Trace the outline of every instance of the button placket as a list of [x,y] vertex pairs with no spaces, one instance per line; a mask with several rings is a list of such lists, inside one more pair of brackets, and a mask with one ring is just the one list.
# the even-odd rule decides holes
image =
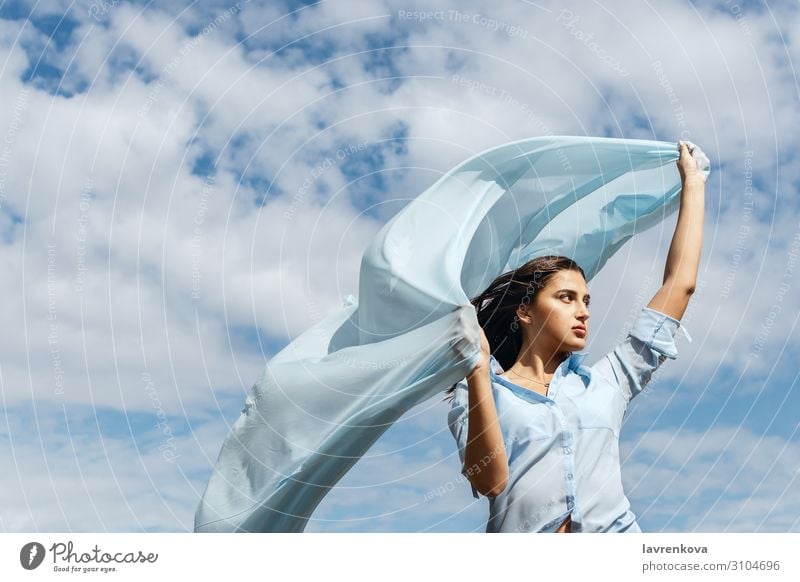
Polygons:
[[574,456],[573,452],[574,438],[571,430],[569,430],[567,420],[560,408],[553,403],[551,406],[562,428],[560,441],[563,454],[563,473],[566,507],[571,514],[574,522],[578,517],[575,507],[576,483],[574,477]]

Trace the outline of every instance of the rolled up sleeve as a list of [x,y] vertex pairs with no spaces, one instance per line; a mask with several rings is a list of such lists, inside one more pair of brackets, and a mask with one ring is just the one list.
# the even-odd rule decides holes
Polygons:
[[609,354],[591,368],[618,385],[626,399],[630,400],[641,392],[650,380],[653,373],[667,358],[676,359],[678,354],[675,342],[675,336],[679,328],[683,329],[679,321],[667,315],[645,306],[634,322],[628,336]]

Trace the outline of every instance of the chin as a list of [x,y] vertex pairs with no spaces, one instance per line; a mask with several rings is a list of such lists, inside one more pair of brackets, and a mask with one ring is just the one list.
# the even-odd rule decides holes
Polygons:
[[584,350],[586,345],[585,341],[578,343],[563,344],[566,351],[572,352],[576,352]]

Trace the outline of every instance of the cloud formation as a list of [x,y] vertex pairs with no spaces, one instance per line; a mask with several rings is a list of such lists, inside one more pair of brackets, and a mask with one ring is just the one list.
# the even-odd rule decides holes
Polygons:
[[[796,70],[800,13],[797,5],[721,2],[610,5],[453,2],[373,1],[356,3],[200,2],[162,6],[91,0],[80,2],[19,3],[0,9],[0,180],[0,264],[4,277],[0,380],[6,417],[0,456],[12,470],[4,476],[4,491],[13,491],[0,510],[3,531],[186,530],[223,436],[268,357],[357,291],[360,254],[381,225],[452,166],[489,146],[530,136],[570,134],[694,140],[712,157],[713,172],[707,188],[706,231],[700,285],[684,322],[694,338],[632,408],[623,437],[630,453],[624,475],[647,526],[658,531],[796,531],[799,525],[768,504],[777,497],[788,502],[797,482],[787,468],[796,454],[796,421],[773,406],[751,412],[753,398],[795,404],[800,236],[797,196],[800,172]],[[446,405],[431,403],[403,419],[326,499],[308,530],[480,529],[481,513],[463,482],[444,495],[428,495],[459,477],[454,445],[445,430]],[[632,313],[659,287],[673,220],[631,240],[592,283],[594,331],[588,351],[598,357],[614,346]],[[127,434],[97,430],[91,418],[128,423]],[[755,453],[767,447],[781,463],[763,467]],[[24,437],[15,417],[36,423],[36,438]],[[171,465],[163,456],[169,437],[182,457]],[[674,483],[648,503],[653,483]],[[666,437],[681,426],[679,445]],[[689,450],[688,461],[672,454]]]

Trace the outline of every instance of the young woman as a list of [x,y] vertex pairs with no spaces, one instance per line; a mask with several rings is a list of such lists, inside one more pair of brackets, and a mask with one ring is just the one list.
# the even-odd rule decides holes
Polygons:
[[582,269],[567,257],[541,257],[495,279],[485,291],[473,300],[482,330],[482,357],[469,376],[449,389],[454,401],[447,420],[457,442],[465,476],[471,482],[475,498],[479,492],[490,499],[490,513],[486,532],[641,532],[622,487],[619,453],[619,435],[624,413],[630,400],[642,390],[664,359],[678,356],[673,339],[694,289],[701,253],[705,178],[686,143],[681,142],[678,166],[682,182],[678,220],[666,261],[663,285],[639,315],[626,339],[592,367],[584,366],[579,351],[585,347],[589,329],[589,294]]

